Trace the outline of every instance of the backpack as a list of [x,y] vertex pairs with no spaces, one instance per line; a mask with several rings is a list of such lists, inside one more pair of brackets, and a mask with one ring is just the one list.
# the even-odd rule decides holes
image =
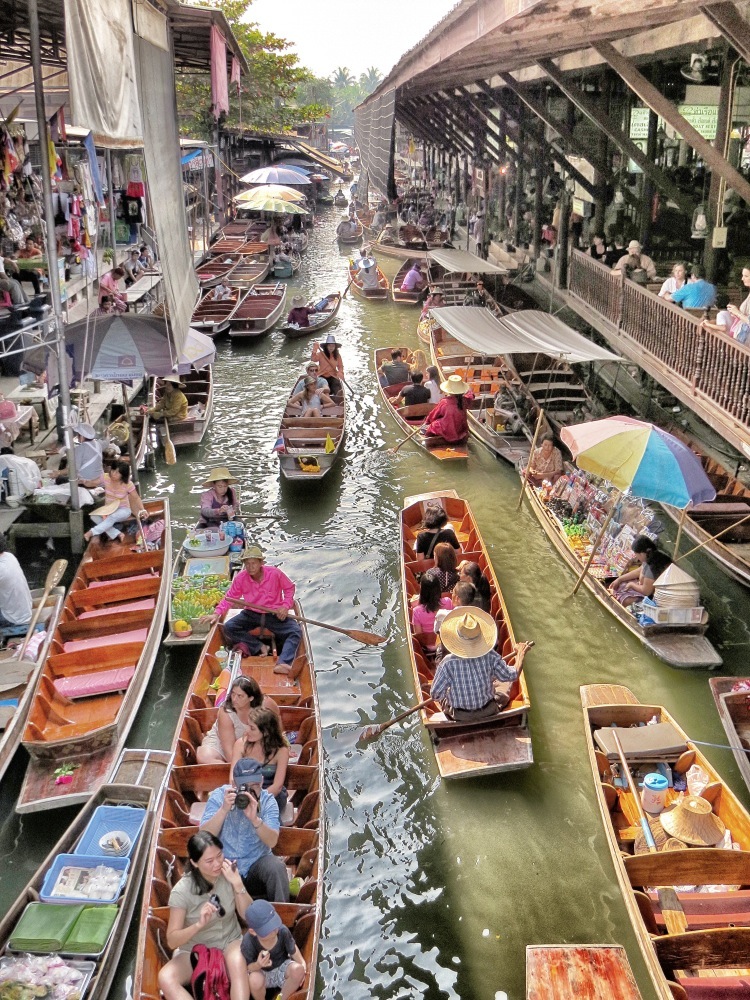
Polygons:
[[198,944],[192,947],[190,958],[193,969],[191,980],[191,988],[195,1000],[230,1000],[230,984],[226,969],[223,953],[220,948],[210,948],[202,944]]

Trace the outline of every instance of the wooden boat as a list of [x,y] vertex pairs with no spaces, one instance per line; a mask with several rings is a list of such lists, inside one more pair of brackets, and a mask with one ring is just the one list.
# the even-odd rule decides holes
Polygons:
[[351,286],[355,293],[368,301],[388,301],[389,295],[389,286],[387,278],[378,265],[376,265],[379,287],[376,289],[365,289],[362,284],[358,268],[354,262],[350,260],[349,267],[349,274]]
[[320,312],[309,316],[309,325],[305,327],[297,327],[286,324],[280,328],[282,333],[290,339],[296,339],[313,335],[317,335],[332,324],[338,313],[341,303],[342,297],[341,293],[335,292],[328,295],[329,307]]
[[[323,900],[324,827],[325,813],[320,800],[324,790],[322,740],[314,667],[305,625],[296,662],[300,672],[296,679],[273,673],[274,661],[272,656],[244,658],[239,665],[237,654],[231,654],[230,665],[233,677],[241,673],[256,678],[263,692],[279,705],[283,727],[298,753],[297,762],[289,765],[286,782],[293,808],[286,810],[274,854],[284,858],[291,876],[305,880],[295,902],[274,904],[286,926],[290,927],[307,965],[307,976],[303,986],[289,1000],[314,1000]],[[204,794],[229,780],[229,765],[198,765],[195,750],[216,718],[214,685],[222,669],[215,655],[223,640],[216,626],[208,637],[186,697],[181,718],[173,743],[175,764],[170,777],[168,793],[151,842],[140,922],[133,990],[133,1000],[152,1000],[159,996],[158,973],[168,957],[164,949],[170,888],[180,879],[186,865],[186,842],[198,829]],[[302,614],[298,603],[294,612]]]
[[[416,259],[411,258],[404,261],[391,282],[391,292],[394,302],[404,305],[418,306],[424,297],[427,289],[426,283],[419,290],[409,291],[401,291],[401,285]],[[417,263],[424,265],[427,262],[418,258]]]
[[392,227],[385,227],[371,246],[376,256],[380,255],[397,258],[404,260],[419,255],[426,254],[429,250],[444,246],[449,242],[447,233],[433,228],[425,232],[413,224],[400,225],[396,233]]
[[278,439],[282,444],[276,449],[279,459],[280,471],[285,479],[294,480],[323,479],[340,457],[345,436],[346,396],[342,387],[338,394],[331,397],[335,405],[324,409],[322,417],[300,416],[300,406],[290,406],[288,401],[279,426]]
[[[499,584],[469,505],[451,489],[406,498],[401,515],[402,594],[414,686],[418,702],[428,697],[435,672],[434,656],[431,652],[438,638],[433,634],[414,634],[411,623],[411,598],[420,593],[417,575],[433,566],[433,559],[426,560],[415,553],[416,538],[423,524],[425,508],[428,502],[441,504],[454,528],[461,546],[461,557],[478,563],[490,583],[492,594],[491,611],[498,625],[497,651],[505,658],[509,658],[516,647],[512,626]],[[466,778],[526,768],[534,762],[528,723],[530,701],[524,672],[518,681],[511,686],[509,705],[494,719],[471,723],[450,721],[434,702],[419,712],[430,734],[440,774],[445,779]]]
[[[671,666],[680,668],[715,667],[721,664],[721,658],[705,635],[709,619],[704,611],[702,623],[686,625],[670,624],[641,625],[629,609],[618,602],[609,590],[605,581],[597,579],[591,572],[584,577],[583,583],[587,588],[608,611],[653,653]],[[577,577],[583,568],[584,562],[571,545],[562,525],[546,504],[542,503],[539,490],[527,482],[525,488],[526,498],[550,540]]]
[[[618,881],[656,996],[663,1000],[693,996],[696,985],[708,982],[717,990],[710,995],[722,997],[741,967],[744,978],[750,965],[750,930],[747,919],[750,877],[750,816],[706,758],[661,705],[641,704],[626,686],[601,684],[581,687],[586,739],[600,810]],[[739,850],[704,847],[677,848],[655,816],[649,824],[659,849],[656,853],[639,853],[644,839],[632,794],[614,774],[618,760],[610,732],[616,725],[636,784],[661,764],[669,767],[674,778],[683,778],[693,763],[706,771],[709,783],[699,797],[710,804],[710,811],[726,826]],[[679,793],[672,788],[667,791],[667,808],[677,801]],[[655,719],[661,726],[644,725]]]
[[245,238],[248,228],[248,221],[241,219],[225,224],[221,231],[220,236],[221,239],[228,238],[234,238],[241,237]]
[[257,338],[269,332],[283,311],[286,298],[287,286],[277,282],[276,284],[257,285],[245,295],[229,319],[229,334],[232,339]]
[[[363,236],[363,227],[359,219],[356,219],[356,228],[352,233],[349,230],[348,220],[343,220],[337,228],[337,239],[340,244],[353,244],[359,242]],[[342,230],[343,225],[347,227],[346,230]]]
[[190,322],[190,326],[213,338],[226,331],[229,327],[229,318],[235,310],[241,298],[241,291],[237,288],[233,288],[231,296],[218,300],[214,296],[213,290],[209,290],[201,299],[195,309]]
[[[430,346],[433,363],[437,368],[442,382],[452,374],[459,374],[469,385],[475,397],[468,402],[467,418],[470,432],[497,456],[514,465],[528,460],[536,413],[533,401],[528,396],[519,380],[510,373],[502,357],[490,358],[477,355],[435,324],[430,324]],[[508,403],[507,407],[495,409],[495,397],[501,392]]]
[[714,699],[736,761],[746,785],[750,790],[750,705],[750,687],[738,690],[733,690],[738,683],[750,684],[750,677],[710,677],[709,682]]
[[[383,386],[378,382],[381,395],[388,411],[399,426],[404,435],[409,435],[422,423],[426,415],[431,412],[436,404],[430,402],[408,406],[395,407],[395,401],[407,383],[390,386]],[[467,460],[469,455],[467,443],[457,445],[448,443],[442,438],[426,438],[419,433],[410,439],[416,445],[438,460]],[[392,351],[398,348],[391,347],[375,350],[375,368],[377,373],[382,363],[390,360]],[[407,347],[401,346],[402,355],[407,364],[411,364],[413,360],[411,353]]]
[[240,261],[232,271],[230,282],[231,286],[243,289],[247,289],[259,283],[268,275],[270,264],[268,256],[259,259],[255,257],[242,254]]
[[241,253],[246,241],[244,235],[238,235],[229,237],[221,237],[209,247],[209,253],[214,256],[225,254],[237,254]]
[[[0,729],[0,781],[4,775],[18,747],[33,696],[38,676],[44,664],[62,611],[65,594],[65,587],[54,587],[44,603],[39,619],[45,628],[45,636],[33,655],[26,655],[22,660],[18,659],[18,647],[0,650]],[[44,588],[31,591],[34,613],[38,607],[44,595]],[[19,641],[23,643],[23,635]]]
[[347,196],[343,192],[340,187],[333,198],[333,204],[338,207],[346,207],[348,203]]
[[234,269],[237,265],[240,259],[238,255],[232,255],[226,258],[217,257],[211,258],[195,269],[196,276],[202,289],[206,289],[214,287],[225,278],[228,279]]
[[277,258],[274,261],[272,271],[275,278],[280,279],[289,278],[298,272],[301,265],[301,256],[299,252],[292,250],[289,261],[284,261]]
[[289,241],[292,245],[293,249],[299,253],[300,255],[305,253],[308,248],[309,242],[309,236],[303,231],[293,231],[289,237]]
[[[31,758],[16,806],[19,814],[84,803],[108,777],[124,746],[127,734],[146,690],[159,647],[169,599],[171,555],[169,504],[166,499],[144,503],[151,518],[163,519],[166,527],[157,550],[133,552],[131,544],[112,543],[104,548],[95,539],[88,546],[65,601],[61,619],[55,631],[48,656],[36,684],[22,740]],[[60,765],[70,765],[70,781],[58,783]]]
[[541,353],[505,355],[505,360],[510,372],[517,376],[529,396],[533,398],[537,408],[542,407],[553,429],[557,434],[566,425],[605,415],[603,407],[595,400],[574,368],[564,360]]
[[621,945],[526,945],[526,1000],[572,1000],[575,996],[584,1000],[642,1000],[625,951]]
[[[212,417],[213,403],[213,372],[212,365],[198,371],[193,369],[186,375],[180,376],[186,387],[183,391],[188,401],[188,414],[185,420],[169,420],[169,435],[175,447],[198,445],[202,440]],[[163,391],[163,382],[156,378],[153,389],[153,406],[160,399]],[[165,441],[164,422],[157,419],[154,423],[162,445]]]

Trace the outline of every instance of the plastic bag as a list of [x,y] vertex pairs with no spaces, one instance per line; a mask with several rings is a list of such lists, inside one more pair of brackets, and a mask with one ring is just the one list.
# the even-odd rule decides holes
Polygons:
[[707,772],[703,768],[695,764],[690,767],[687,773],[687,784],[689,793],[699,798],[709,783],[710,778]]

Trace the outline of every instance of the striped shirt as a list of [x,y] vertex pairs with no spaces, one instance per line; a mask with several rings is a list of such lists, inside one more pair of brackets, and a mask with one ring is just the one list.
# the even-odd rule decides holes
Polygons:
[[493,681],[508,682],[515,680],[518,675],[517,671],[510,667],[494,649],[480,657],[472,658],[464,658],[449,653],[440,663],[436,671],[431,690],[431,695],[436,701],[446,698],[452,708],[470,711],[479,709],[488,704],[494,697]]
[[107,504],[118,500],[120,508],[130,509],[129,495],[135,491],[135,486],[132,481],[126,482],[112,480],[109,474],[104,474],[100,480],[100,484],[105,488],[105,500]]

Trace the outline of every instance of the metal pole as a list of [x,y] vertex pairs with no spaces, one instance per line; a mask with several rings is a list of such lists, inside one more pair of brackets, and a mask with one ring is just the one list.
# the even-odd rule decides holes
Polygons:
[[114,187],[112,160],[111,150],[108,147],[105,151],[105,161],[108,180],[108,196],[109,218],[110,240],[112,251],[112,267],[117,267],[116,252],[116,229]]
[[210,228],[210,208],[207,159],[208,147],[203,147],[202,152],[203,172],[202,176],[203,180],[203,197],[204,201],[203,220],[204,239],[203,258],[207,255],[211,235]]
[[[140,491],[140,487],[134,439],[134,430],[130,407],[125,384],[121,383],[122,399],[128,430],[128,450],[131,467],[131,478],[138,491]],[[144,416],[145,421],[148,416]]]
[[71,511],[79,511],[78,479],[74,456],[73,433],[70,423],[71,401],[65,347],[65,341],[59,280],[57,251],[48,150],[49,137],[45,110],[37,0],[28,0],[31,53],[36,109],[41,156],[46,250],[50,288],[52,298],[58,367],[60,406],[62,410],[62,426],[64,430],[71,497]]

